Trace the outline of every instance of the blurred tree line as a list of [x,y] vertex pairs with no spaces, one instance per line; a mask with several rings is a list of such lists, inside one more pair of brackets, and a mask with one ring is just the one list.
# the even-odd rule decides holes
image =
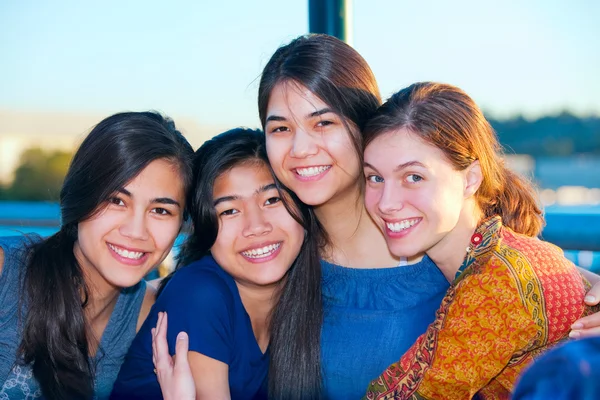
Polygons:
[[[488,118],[498,135],[500,140],[508,153],[529,154],[534,157],[547,156],[567,156],[575,154],[590,154],[600,156],[600,117],[591,117],[581,118],[567,112],[554,116],[547,116],[531,121],[520,116],[503,120]],[[58,201],[60,188],[70,161],[72,154],[61,151],[48,152],[38,148],[30,148],[23,153],[15,173],[15,180],[7,187],[0,186],[0,200]]]
[[54,201],[58,201],[62,183],[72,156],[70,152],[58,151],[48,152],[38,148],[32,148],[24,151],[21,155],[19,163],[15,173],[13,182],[7,186],[0,186],[0,200]]
[[501,142],[508,153],[528,154],[534,157],[547,156],[567,156],[575,154],[587,154],[600,156],[600,117],[581,118],[567,112],[554,116],[545,116],[533,121],[529,121],[520,116],[510,119],[502,120],[488,119],[496,131]]

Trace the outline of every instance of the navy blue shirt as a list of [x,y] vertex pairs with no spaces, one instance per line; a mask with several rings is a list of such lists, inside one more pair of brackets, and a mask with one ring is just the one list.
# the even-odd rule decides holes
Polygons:
[[324,317],[321,339],[321,357],[324,385],[324,394],[327,399],[358,399],[363,397],[371,380],[376,378],[390,365],[398,361],[401,357],[434,320],[436,312],[450,284],[431,259],[426,256],[417,264],[379,269],[361,269],[349,268],[322,261]]
[[232,399],[249,399],[266,398],[266,380],[268,369],[268,355],[262,353],[256,341],[252,328],[250,319],[242,303],[235,281],[210,257],[206,257],[177,271],[158,298],[145,322],[131,345],[114,387],[111,399],[162,399],[160,389],[154,370],[152,358],[151,330],[156,324],[159,311],[166,311],[168,315],[168,329],[167,336],[170,354],[175,354],[176,335],[181,331],[187,332],[189,337],[189,351],[193,351],[223,362],[229,366],[229,385]]

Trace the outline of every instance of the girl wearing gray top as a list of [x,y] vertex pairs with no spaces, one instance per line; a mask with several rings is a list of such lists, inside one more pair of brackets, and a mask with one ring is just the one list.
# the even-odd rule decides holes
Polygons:
[[182,226],[187,191],[191,181],[192,147],[176,129],[172,121],[152,112],[132,113],[115,114],[100,122],[85,139],[71,161],[60,195],[62,226],[57,233],[45,239],[24,236],[0,239],[0,399],[104,399],[108,397],[130,343],[154,301],[154,293],[146,289],[143,277],[167,256]]

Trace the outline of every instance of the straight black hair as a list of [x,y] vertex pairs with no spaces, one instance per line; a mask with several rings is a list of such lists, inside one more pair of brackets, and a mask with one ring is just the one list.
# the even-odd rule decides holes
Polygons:
[[[222,174],[239,165],[257,163],[268,168],[281,194],[282,200],[291,216],[305,228],[306,236],[298,256],[286,276],[279,291],[279,298],[271,315],[269,353],[270,358],[269,375],[269,397],[279,399],[316,399],[321,397],[320,339],[322,320],[321,273],[319,254],[322,238],[322,230],[311,208],[306,206],[290,191],[278,182],[268,162],[264,133],[258,130],[236,128],[218,135],[206,142],[197,150],[194,160],[194,175],[195,189],[190,192],[188,199],[193,227],[192,232],[186,239],[178,256],[177,269],[209,254],[218,234],[219,222],[213,203],[213,189],[216,179]],[[159,288],[159,295],[169,279],[165,277]]]
[[127,112],[110,116],[95,126],[75,153],[65,178],[60,195],[62,225],[57,233],[42,241],[31,246],[24,275],[21,303],[26,311],[21,342],[18,351],[24,363],[31,365],[34,377],[39,384],[44,397],[48,399],[91,399],[94,394],[94,381],[95,367],[89,357],[89,334],[84,312],[88,300],[89,292],[81,268],[74,255],[74,245],[78,238],[78,223],[92,217],[103,209],[110,197],[134,178],[152,161],[162,159],[172,162],[178,170],[187,193],[191,183],[191,161],[194,150],[180,132],[176,130],[173,121],[153,112]]

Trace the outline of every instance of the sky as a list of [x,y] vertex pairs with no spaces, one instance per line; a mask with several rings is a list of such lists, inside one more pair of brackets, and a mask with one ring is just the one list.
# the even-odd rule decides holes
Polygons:
[[[99,2],[60,0],[1,0],[0,5],[0,110],[109,114],[117,111],[154,109],[176,117],[190,118],[204,126],[258,126],[256,99],[261,70],[277,47],[308,31],[308,0],[253,0],[205,1],[106,0]],[[503,118],[520,114],[532,118],[565,110],[581,115],[600,115],[600,4],[595,0],[508,0],[501,2],[474,0],[439,1],[373,0],[352,0],[352,45],[363,55],[374,71],[384,98],[413,82],[427,80],[447,82],[463,88],[492,116]]]

